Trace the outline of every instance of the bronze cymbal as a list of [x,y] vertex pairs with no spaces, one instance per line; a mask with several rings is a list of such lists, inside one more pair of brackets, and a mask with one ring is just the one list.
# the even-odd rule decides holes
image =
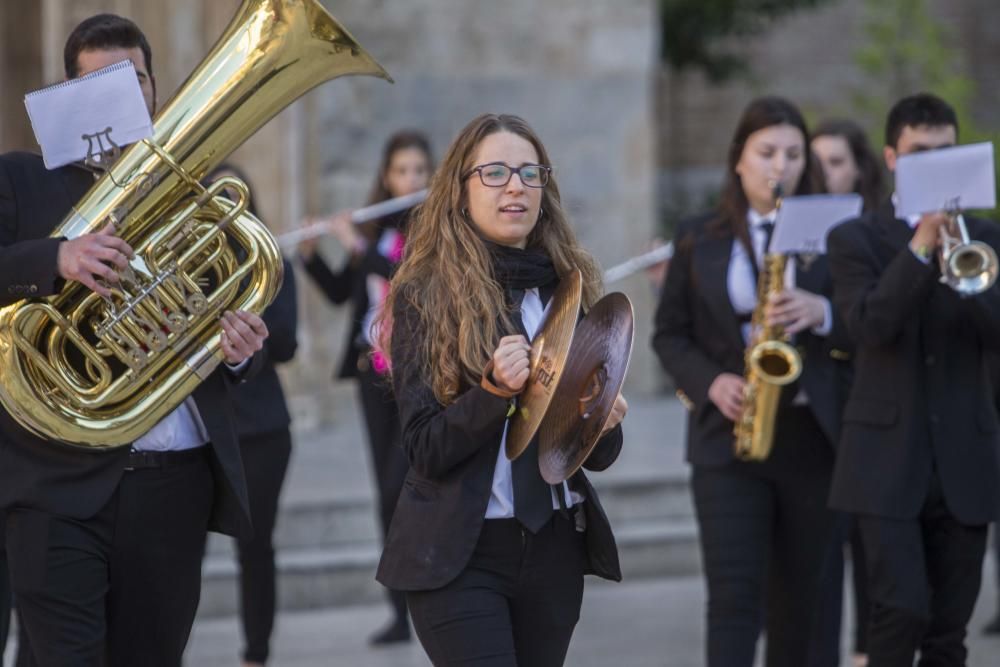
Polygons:
[[514,460],[527,448],[538,429],[561,378],[573,338],[577,320],[579,315],[582,292],[582,274],[575,268],[571,273],[562,278],[551,299],[545,318],[532,342],[530,375],[524,390],[518,398],[518,409],[511,418],[506,439],[506,455],[509,460]]
[[634,316],[631,302],[623,293],[611,293],[599,300],[576,328],[569,356],[558,388],[539,429],[539,469],[544,480],[550,484],[558,484],[566,480],[580,468],[596,444],[608,421],[628,368],[634,337]]

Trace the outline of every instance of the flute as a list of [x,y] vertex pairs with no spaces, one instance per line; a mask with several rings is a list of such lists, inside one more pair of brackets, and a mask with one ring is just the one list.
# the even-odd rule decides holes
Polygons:
[[610,268],[604,274],[604,283],[609,284],[625,278],[633,274],[672,258],[674,251],[674,246],[672,240],[664,245],[634,257]]
[[[424,189],[412,193],[380,202],[352,211],[350,219],[353,224],[359,224],[401,211],[421,203],[426,199],[428,191]],[[286,249],[294,246],[303,241],[314,239],[331,233],[332,227],[330,221],[324,220],[313,224],[281,234],[277,238],[279,247]]]

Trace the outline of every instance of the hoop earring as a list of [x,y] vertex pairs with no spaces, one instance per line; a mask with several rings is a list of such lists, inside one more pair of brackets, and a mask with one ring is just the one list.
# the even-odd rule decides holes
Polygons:
[[545,215],[545,211],[543,207],[540,206],[539,214],[537,219],[536,222],[540,222]]
[[463,207],[460,212],[461,212],[462,217],[468,220],[469,218],[467,208]]

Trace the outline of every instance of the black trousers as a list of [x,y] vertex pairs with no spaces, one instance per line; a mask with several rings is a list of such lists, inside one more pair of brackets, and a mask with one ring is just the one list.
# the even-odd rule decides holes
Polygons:
[[173,455],[165,466],[127,471],[107,504],[94,516],[82,521],[25,508],[14,508],[8,515],[6,535],[11,579],[18,606],[19,617],[31,646],[33,660],[19,655],[19,663],[48,666],[179,667],[199,601],[202,557],[213,499],[214,485],[207,446]]
[[[383,540],[387,534],[409,465],[401,446],[401,429],[399,413],[388,378],[374,372],[367,364],[367,357],[362,354],[358,379],[359,392],[367,429],[370,455],[377,489],[378,504]],[[397,621],[406,621],[406,598],[401,591],[386,590]]]
[[780,412],[771,456],[763,462],[734,461],[721,467],[694,465],[692,487],[708,593],[707,618],[707,667],[752,667],[762,625],[767,634],[766,666],[771,667],[802,667],[808,660],[811,624],[819,594],[820,572],[834,528],[834,514],[826,506],[833,461],[832,449],[807,407],[791,407]]
[[843,577],[845,564],[844,551],[850,548],[852,568],[852,587],[855,621],[853,651],[858,654],[866,654],[868,617],[870,604],[867,588],[867,574],[863,546],[854,515],[839,512],[836,519],[835,538],[831,540],[822,571],[820,598],[817,604],[817,610],[812,631],[814,635],[811,645],[808,667],[838,667],[840,663],[840,640],[843,611]]
[[584,567],[586,555],[583,533],[576,531],[572,517],[556,511],[552,519],[536,534],[531,534],[514,519],[486,520],[472,558],[461,575],[441,589],[406,593],[417,636],[435,667],[558,667],[563,664],[582,604]]
[[967,625],[972,614],[981,583],[981,568],[986,549],[987,525],[968,526],[956,521],[947,508],[936,474],[919,516],[911,520],[898,520],[865,515],[858,515],[858,523],[866,551],[872,608],[869,629],[869,646],[870,667],[912,667],[914,658],[919,648],[921,667],[965,666],[967,653],[964,643]]
[[278,432],[240,437],[240,444],[247,482],[250,507],[254,530],[251,538],[237,540],[237,550],[240,567],[240,607],[245,643],[243,659],[248,662],[265,663],[269,656],[269,646],[274,624],[276,605],[276,573],[273,535],[280,494],[288,466],[291,452],[291,433],[286,429]]

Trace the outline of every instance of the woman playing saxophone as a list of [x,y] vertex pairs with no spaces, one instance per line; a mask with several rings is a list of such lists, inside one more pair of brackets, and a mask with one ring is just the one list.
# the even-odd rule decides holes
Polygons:
[[[761,300],[757,287],[775,217],[775,188],[789,196],[819,191],[818,168],[810,157],[806,126],[797,108],[782,98],[766,97],[752,101],[744,111],[730,145],[726,176],[718,209],[682,222],[675,237],[676,249],[668,271],[656,317],[653,347],[690,408],[687,457],[693,468],[692,488],[708,590],[707,627],[707,666],[751,667],[762,624],[767,636],[767,666],[804,666],[809,646],[809,627],[818,588],[820,568],[832,526],[832,516],[825,507],[840,416],[840,376],[844,362],[833,357],[842,327],[829,305],[830,281],[824,257],[790,258]],[[745,350],[755,336],[750,319],[758,319],[765,328],[790,335],[789,345],[803,360],[799,380],[780,388],[770,455],[762,460],[745,460],[734,452],[734,425],[751,406],[746,399]]]

